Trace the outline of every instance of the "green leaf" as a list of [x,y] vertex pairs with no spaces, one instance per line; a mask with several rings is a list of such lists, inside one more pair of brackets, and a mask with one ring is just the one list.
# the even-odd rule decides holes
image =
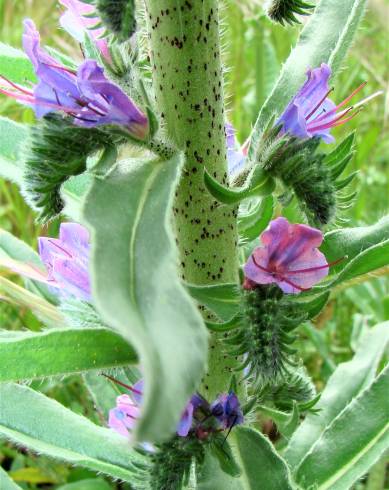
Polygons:
[[327,292],[314,297],[312,300],[308,301],[304,300],[304,298],[297,298],[295,302],[301,304],[301,309],[307,313],[307,319],[312,319],[316,317],[320,313],[327,303],[328,300],[331,293]]
[[36,83],[36,78],[32,63],[24,52],[18,49],[16,49],[3,43],[0,43],[0,57],[1,75],[14,82],[28,87],[30,81],[31,82]]
[[242,238],[250,241],[256,239],[267,227],[273,215],[274,209],[274,200],[272,196],[268,196],[258,201],[258,203],[247,213],[243,214],[239,214],[238,221],[238,226],[239,234]]
[[23,162],[21,154],[22,148],[24,143],[28,137],[28,127],[26,126],[3,117],[0,117],[0,176],[21,186],[23,173]]
[[249,154],[255,152],[263,132],[269,122],[274,115],[279,116],[305,80],[307,68],[319,67],[322,62],[330,65],[335,74],[338,70],[353,40],[355,33],[364,13],[366,0],[320,0],[313,14],[301,32],[298,43],[291,53],[283,67],[279,78],[267,100],[261,109],[253,131],[254,140]]
[[[205,461],[197,468],[196,481],[197,479],[196,490],[246,490],[251,487],[244,487],[240,478],[233,477],[223,471],[216,456],[209,450],[205,453]],[[193,487],[189,487],[185,490],[192,490]]]
[[389,388],[389,364],[370,386],[358,395],[332,422],[324,431],[306,455],[296,470],[296,480],[305,488],[313,486],[319,490],[343,490],[351,487],[359,478],[363,476],[389,446],[388,398]]
[[86,329],[74,329],[50,330],[42,333],[20,332],[18,336],[10,338],[0,338],[0,382],[9,381],[28,380],[50,376],[67,374],[93,370],[99,370],[123,366],[137,363],[137,357],[134,351],[123,338],[108,329],[100,328],[90,328]]
[[245,427],[235,427],[231,436],[232,441],[231,444],[238,463],[241,468],[242,474],[240,478],[242,481],[242,488],[246,490],[262,490],[269,487],[271,481],[271,490],[288,490],[293,488],[290,478],[289,470],[283,459],[278,455],[270,441],[266,437],[256,430]]
[[33,312],[36,317],[44,323],[48,328],[63,328],[67,326],[66,322],[62,314],[57,308],[42,297],[37,295],[9,280],[4,277],[0,276],[0,291],[3,300],[6,300],[21,307],[27,308]]
[[215,456],[210,452],[206,453],[204,464],[197,469],[197,485],[196,490],[262,490],[266,489],[277,490],[292,490],[293,487],[287,465],[277,453],[269,440],[258,431],[245,427],[235,427],[231,433],[229,439],[233,454],[241,470],[240,476],[233,477],[222,471]]
[[389,232],[389,216],[385,216],[375,224],[371,226],[351,228],[336,229],[325,234],[324,240],[320,250],[326,255],[327,260],[331,262],[343,257],[348,258],[331,269],[331,273],[338,272],[347,267],[349,262],[367,249],[388,240]]
[[258,196],[267,196],[273,192],[275,188],[275,182],[269,174],[261,168],[257,166],[254,169],[252,176],[248,178],[248,184],[240,188],[232,188],[226,187],[220,183],[205,170],[204,173],[204,182],[208,190],[215,199],[222,203],[231,205],[236,204],[247,198]]
[[0,489],[3,490],[22,490],[21,487],[16,484],[12,480],[5,471],[0,466]]
[[389,322],[385,322],[376,326],[366,334],[352,360],[348,362],[340,364],[330,378],[316,406],[318,413],[314,414],[309,413],[291,439],[284,455],[291,467],[296,468],[318,439],[325,429],[350,402],[355,397],[372,382],[375,376],[379,362],[389,341]]
[[345,283],[342,287],[347,287],[347,285],[359,280],[368,274],[388,266],[389,264],[389,216],[385,216],[375,224],[371,226],[352,228],[339,229],[330,232],[325,235],[321,249],[329,263],[345,257],[338,264],[330,268],[330,276],[321,284],[311,289],[308,295],[320,293],[329,290],[335,286]]
[[187,289],[193,298],[201,304],[205,306],[217,315],[222,321],[229,321],[237,314],[240,302],[240,297],[238,285],[230,282],[229,284],[220,284],[208,286],[199,286],[191,284],[186,284]]
[[177,255],[170,228],[172,200],[182,164],[181,157],[175,156],[168,161],[153,161],[131,160],[120,165],[105,180],[95,179],[87,196],[85,207],[85,218],[92,230],[92,275],[93,293],[97,309],[104,321],[123,335],[137,350],[145,379],[145,397],[143,405],[143,415],[137,427],[137,436],[139,440],[161,441],[173,432],[186,403],[197,387],[205,368],[207,353],[207,330],[197,309],[178,279]]
[[85,479],[81,480],[71,483],[66,484],[57,488],[57,490],[112,490],[112,487],[104,480],[100,478],[94,479]]
[[12,383],[0,384],[0,435],[20,445],[40,454],[44,454],[53,458],[62,460],[75,465],[79,465],[132,483],[136,489],[145,467],[145,459],[131,449],[127,439],[115,433],[111,430],[97,426],[87,419],[72,412],[57,402],[27,387]]

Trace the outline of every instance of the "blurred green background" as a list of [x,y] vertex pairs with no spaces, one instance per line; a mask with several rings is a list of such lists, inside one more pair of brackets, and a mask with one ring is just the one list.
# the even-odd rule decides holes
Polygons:
[[[341,73],[334,82],[335,89],[333,99],[339,102],[364,81],[368,82],[362,96],[366,96],[381,89],[384,93],[369,103],[359,115],[347,125],[334,130],[334,135],[340,139],[355,129],[357,152],[347,172],[359,171],[352,185],[358,193],[355,203],[342,218],[347,220],[341,226],[372,224],[389,212],[389,0],[370,0],[368,11]],[[263,15],[262,0],[225,0],[222,12],[225,28],[223,40],[229,115],[235,126],[242,142],[249,136],[259,108],[269,93],[281,66],[300,32],[298,27],[283,28],[274,25]],[[321,316],[312,324],[304,325],[300,330],[299,348],[305,362],[318,388],[322,387],[337,364],[350,358],[359,341],[361,334],[370,326],[389,318],[389,269],[380,276],[343,291],[337,291]],[[66,490],[106,490],[112,488],[130,489],[127,484],[109,484],[89,471],[74,468],[26,453],[23,449],[17,450],[8,444],[0,444],[0,464],[25,489],[59,488]],[[41,33],[44,42],[81,60],[80,48],[57,26],[61,8],[55,0],[0,0],[1,42],[21,47],[22,18],[33,17]],[[55,233],[58,223],[54,222],[44,229],[34,224],[34,214],[24,202],[16,186],[0,180],[0,228],[6,229],[34,246],[38,235]],[[91,416],[93,410],[76,377],[70,377],[57,385],[55,380],[46,381],[39,387],[77,412]],[[0,289],[0,326],[9,329],[40,329],[39,321],[29,312],[10,302]],[[28,123],[34,122],[33,112],[2,96],[0,100],[0,115]],[[353,488],[357,489],[378,490],[389,487],[384,482],[385,460],[376,466],[371,476]],[[379,483],[373,483],[373,475]]]

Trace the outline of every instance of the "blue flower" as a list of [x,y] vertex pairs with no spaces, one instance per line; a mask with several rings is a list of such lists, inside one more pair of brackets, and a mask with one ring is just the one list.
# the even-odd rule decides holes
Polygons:
[[331,68],[323,62],[320,67],[307,71],[307,80],[288,105],[276,124],[282,124],[281,134],[288,133],[301,139],[316,137],[322,138],[323,142],[330,143],[334,142],[334,137],[329,133],[332,128],[343,124],[356,116],[358,112],[349,115],[353,107],[342,109],[367,83],[362,84],[355,90],[343,101],[337,105],[332,102],[328,97],[332,90],[328,85],[328,81],[331,75]]
[[211,408],[212,413],[215,417],[221,424],[223,429],[228,429],[241,424],[244,422],[244,417],[241,409],[239,400],[236,394],[232,390],[228,394],[224,393],[218,396],[216,400],[212,403]]

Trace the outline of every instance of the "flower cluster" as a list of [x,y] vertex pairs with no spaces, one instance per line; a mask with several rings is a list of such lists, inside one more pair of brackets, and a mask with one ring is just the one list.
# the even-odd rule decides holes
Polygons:
[[39,82],[32,90],[18,85],[2,77],[4,87],[0,87],[0,92],[34,108],[37,117],[40,118],[53,111],[61,111],[73,118],[75,124],[86,127],[94,127],[102,125],[118,125],[124,128],[130,135],[139,140],[143,140],[147,137],[149,130],[148,120],[146,116],[124,92],[121,88],[106,78],[103,70],[95,60],[87,59],[78,67],[77,71],[62,64],[41,48],[39,34],[32,20],[28,19],[24,21],[23,47],[34,67]]
[[[224,393],[218,396],[214,402],[210,405],[201,395],[197,393],[193,395],[187,404],[182,414],[176,430],[178,436],[185,437],[189,435],[193,435],[200,440],[204,440],[208,438],[210,434],[223,430],[230,429],[235,426],[243,423],[244,419],[239,400],[236,394],[232,390],[228,394]],[[138,381],[134,386],[126,385],[109,376],[106,377],[126,388],[130,391],[131,396],[124,394],[117,397],[116,403],[116,407],[110,410],[108,422],[109,427],[122,435],[127,437],[136,424],[136,422],[140,415],[140,408],[143,397],[143,380]]]

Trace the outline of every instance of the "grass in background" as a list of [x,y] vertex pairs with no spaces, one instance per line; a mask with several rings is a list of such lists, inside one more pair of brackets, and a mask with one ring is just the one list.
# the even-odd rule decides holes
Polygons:
[[[372,224],[389,211],[389,139],[387,135],[389,123],[389,37],[387,23],[389,16],[389,2],[385,0],[370,0],[369,10],[342,72],[335,81],[334,99],[339,101],[346,97],[354,87],[368,80],[363,96],[384,89],[385,95],[373,100],[360,115],[344,127],[334,129],[334,133],[339,140],[353,129],[357,129],[356,147],[357,153],[348,172],[357,170],[359,174],[353,185],[358,194],[355,204],[346,214],[350,225]],[[237,130],[240,141],[244,141],[249,135],[259,109],[269,93],[281,67],[298,35],[298,27],[282,28],[271,24],[264,16],[260,0],[226,0],[223,13],[225,21],[225,61],[228,68],[227,84],[229,115]],[[381,277],[338,293],[315,323],[301,329],[300,351],[318,387],[322,387],[338,363],[350,358],[363,332],[378,321],[389,320],[389,277]],[[81,481],[94,480],[85,490],[130,489],[129,485],[109,484],[88,470],[71,468],[43,457],[38,457],[4,444],[0,446],[0,465],[7,469],[24,489],[59,489],[63,484],[74,482],[77,486],[72,490],[83,490]],[[21,47],[22,18],[33,17],[41,33],[44,42],[66,53],[81,57],[77,46],[58,26],[60,8],[55,0],[0,0],[1,42]],[[39,234],[55,234],[57,222],[43,229],[36,225],[34,214],[24,202],[16,186],[0,180],[0,228],[6,229],[35,247]],[[93,409],[76,377],[70,377],[57,384],[50,379],[35,385],[77,412],[92,417]],[[31,313],[4,302],[0,299],[0,326],[13,329],[29,328],[35,330],[40,326]],[[0,103],[0,115],[31,124],[34,119],[32,111],[21,106],[13,101],[1,96]],[[380,490],[376,487],[362,484],[355,489]]]

